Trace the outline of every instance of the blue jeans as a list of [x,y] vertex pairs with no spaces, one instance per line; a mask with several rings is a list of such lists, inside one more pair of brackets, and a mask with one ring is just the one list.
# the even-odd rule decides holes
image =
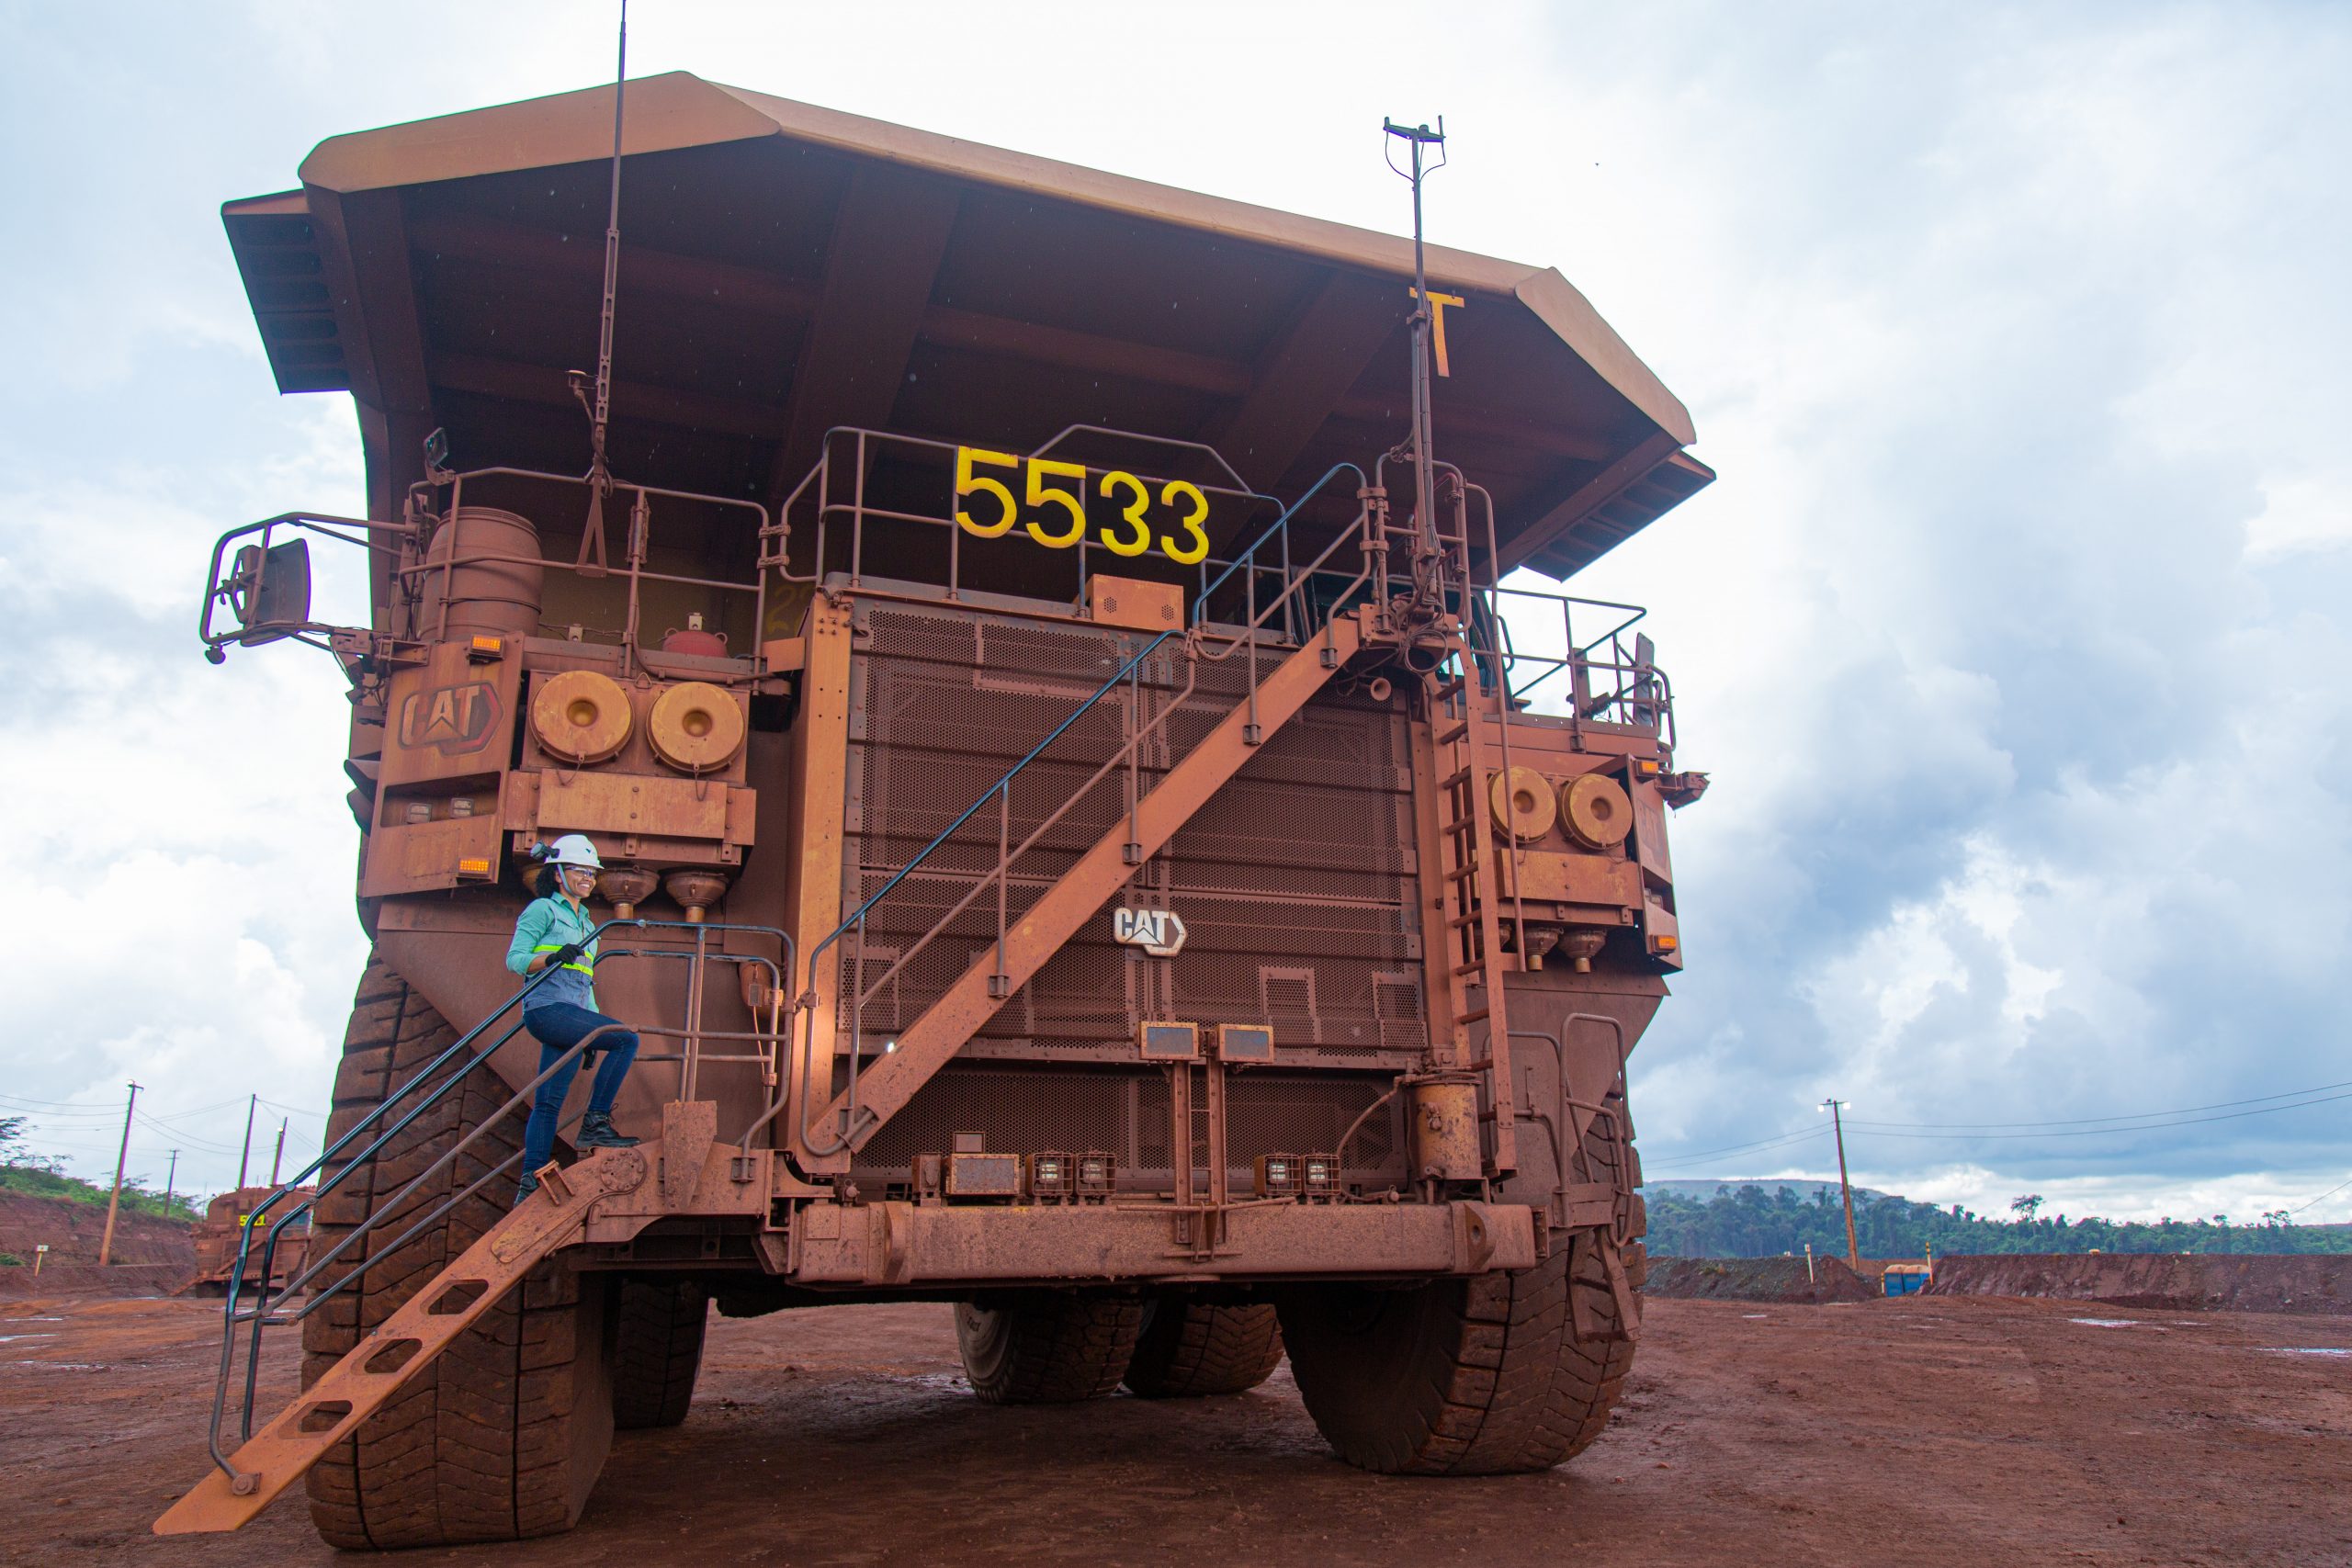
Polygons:
[[[542,1045],[539,1071],[543,1073],[591,1031],[617,1022],[605,1015],[569,1003],[551,1003],[525,1011],[524,1026]],[[526,1177],[544,1167],[551,1157],[561,1109],[581,1063],[575,1057],[545,1080],[537,1091],[526,1131],[522,1172]],[[590,1049],[604,1053],[593,1082],[587,1114],[609,1115],[639,1046],[638,1035],[623,1027],[600,1035]]]

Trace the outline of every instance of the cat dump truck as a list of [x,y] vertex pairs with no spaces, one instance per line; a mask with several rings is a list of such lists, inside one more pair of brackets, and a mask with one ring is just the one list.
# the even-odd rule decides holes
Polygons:
[[[242,1246],[245,1231],[263,1204],[277,1190],[271,1186],[243,1186],[213,1197],[192,1235],[198,1273],[186,1291],[198,1294],[226,1293],[232,1271],[239,1273],[243,1289],[257,1290],[261,1282],[256,1273],[266,1249]],[[275,1272],[269,1283],[276,1289],[301,1270],[307,1241],[307,1213],[296,1215],[277,1247],[269,1251],[268,1263]],[[311,1189],[290,1189],[276,1206],[280,1215],[300,1207],[316,1196]],[[265,1213],[265,1223],[277,1216]]]
[[[674,1425],[688,1409],[707,1316],[910,1299],[952,1309],[973,1394],[998,1403],[1232,1394],[1289,1356],[1306,1407],[1341,1459],[1381,1472],[1460,1475],[1542,1471],[1600,1432],[1633,1358],[1645,1258],[1624,1063],[1683,960],[1666,820],[1705,783],[1677,764],[1672,690],[1632,608],[1565,596],[1558,584],[1708,482],[1686,411],[1558,273],[1432,247],[1393,237],[1130,180],[672,74],[628,82],[617,153],[612,87],[330,139],[301,163],[300,188],[227,203],[224,224],[280,389],[352,396],[367,461],[364,516],[290,512],[231,531],[216,549],[199,629],[210,656],[273,641],[310,644],[348,681],[358,914],[373,943],[345,1040],[315,1197],[273,1194],[245,1235],[264,1253],[311,1220],[309,1258],[279,1289],[232,1289],[207,1474],[157,1529],[231,1529],[299,1481],[330,1543],[379,1548],[537,1536],[574,1522],[618,1428]],[[537,844],[575,832],[598,848],[599,1001],[643,1038],[616,1119],[638,1147],[560,1152],[518,1205],[523,1120],[542,1070],[504,955]],[[366,626],[313,617],[309,571],[337,550],[371,586]],[[281,1411],[252,1398],[267,1329],[300,1326],[303,1393]]]

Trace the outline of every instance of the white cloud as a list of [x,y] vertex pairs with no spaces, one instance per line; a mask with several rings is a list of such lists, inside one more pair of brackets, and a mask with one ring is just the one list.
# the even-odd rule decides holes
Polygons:
[[[1637,1115],[1659,1158],[1809,1126],[1830,1091],[1888,1121],[2048,1119],[2210,1102],[2352,1076],[2333,976],[2352,927],[2345,601],[2352,583],[2352,476],[2337,424],[2352,396],[2352,310],[2337,297],[2352,209],[2339,199],[2352,24],[2304,8],[1500,6],[1431,30],[1409,9],[1029,7],[967,50],[907,52],[903,34],[964,18],[949,6],[779,15],[763,6],[639,7],[630,60],[1342,220],[1399,228],[1404,191],[1376,162],[1378,118],[1447,112],[1456,160],[1430,186],[1432,228],[1447,243],[1561,266],[1689,403],[1722,482],[1586,575],[1579,592],[1642,602],[1678,689],[1686,765],[1713,769],[1717,788],[1676,823],[1689,970],[1635,1060]],[[68,240],[1,259],[0,322],[22,357],[0,421],[1,854],[24,888],[0,913],[28,1002],[0,1066],[26,1096],[107,1100],[134,1071],[164,1111],[219,1102],[258,1071],[315,1106],[358,953],[338,758],[344,704],[324,660],[280,648],[207,671],[187,638],[204,547],[227,523],[295,504],[356,505],[356,446],[343,399],[272,400],[214,210],[221,198],[279,187],[322,135],[602,80],[608,18],[555,6],[315,15],[261,2],[125,37],[73,18],[24,28],[0,126],[57,155],[15,161],[0,194]],[[2144,1213],[2141,1197],[2251,1214],[2332,1155],[2315,1113],[2185,1129],[2165,1145],[1856,1143],[1873,1185],[2002,1204],[2018,1190]],[[1143,55],[1168,96],[1138,97],[1120,63]],[[353,580],[321,555],[330,605],[350,614]]]

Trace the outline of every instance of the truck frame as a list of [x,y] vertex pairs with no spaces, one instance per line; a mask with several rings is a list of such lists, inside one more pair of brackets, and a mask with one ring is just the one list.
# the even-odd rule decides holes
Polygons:
[[[230,531],[215,547],[199,628],[208,656],[281,639],[324,649],[349,681],[359,914],[374,945],[342,1053],[324,1156],[254,1208],[229,1280],[209,1472],[157,1530],[232,1529],[300,1480],[323,1538],[354,1549],[512,1539],[570,1528],[619,1427],[684,1419],[707,1319],[854,1301],[951,1303],[974,1393],[1002,1403],[1235,1393],[1289,1357],[1306,1408],[1342,1459],[1384,1472],[1496,1474],[1558,1464],[1603,1429],[1637,1338],[1645,1225],[1624,1062],[1682,961],[1666,818],[1707,783],[1676,767],[1672,691],[1634,608],[1550,588],[1709,481],[1683,409],[1559,275],[1114,177],[670,74],[594,90],[329,140],[303,163],[301,189],[228,203],[223,216],[281,390],[351,392],[368,463],[366,516],[292,512]],[[644,1039],[616,1118],[639,1146],[560,1156],[518,1205],[522,1123],[537,1088],[598,1042],[544,1065],[503,959],[540,842],[564,832],[598,846],[601,1004]],[[369,625],[311,618],[310,541],[365,552]],[[303,1395],[274,1416],[254,1400],[266,1329],[300,1325]],[[597,324],[616,373],[577,371]],[[605,257],[588,239],[612,184]],[[299,1268],[272,1257],[310,1225]]]

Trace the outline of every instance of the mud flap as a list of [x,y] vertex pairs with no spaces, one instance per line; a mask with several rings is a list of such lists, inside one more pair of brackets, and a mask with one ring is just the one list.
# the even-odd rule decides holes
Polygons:
[[[1599,1227],[1572,1231],[1567,1274],[1570,1287],[1568,1292],[1572,1332],[1578,1342],[1609,1341],[1635,1342],[1639,1332],[1639,1310],[1621,1249],[1611,1230]],[[1580,1265],[1595,1251],[1616,1309],[1614,1326],[1600,1322],[1587,1292],[1577,1287]]]

